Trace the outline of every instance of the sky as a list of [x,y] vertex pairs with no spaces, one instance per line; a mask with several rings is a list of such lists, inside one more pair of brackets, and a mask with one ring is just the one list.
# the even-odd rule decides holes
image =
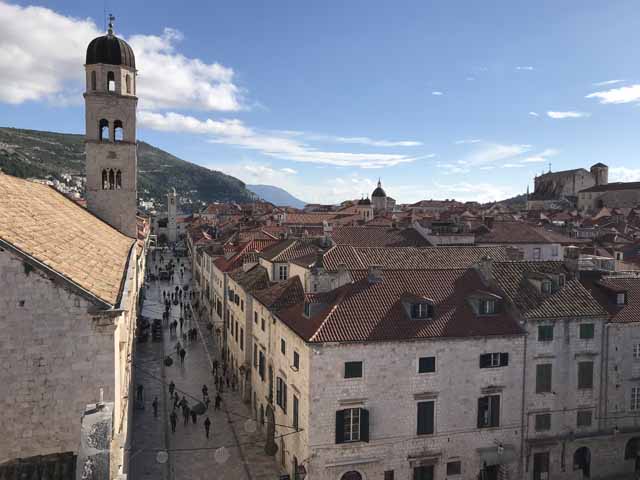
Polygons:
[[115,15],[115,32],[133,46],[138,72],[138,138],[182,158],[233,175],[247,183],[278,185],[306,202],[332,203],[369,195],[380,177],[387,194],[403,204],[423,199],[500,200],[533,189],[534,176],[544,172],[586,167],[601,161],[610,166],[610,181],[640,181],[640,9],[636,0],[482,0],[420,0],[230,1],[187,0],[183,2],[123,0],[0,1],[0,126],[84,134],[84,57],[88,42],[105,31],[105,12]]

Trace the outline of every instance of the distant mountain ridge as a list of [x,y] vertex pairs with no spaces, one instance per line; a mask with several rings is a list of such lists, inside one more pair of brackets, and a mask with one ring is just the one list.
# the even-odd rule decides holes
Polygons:
[[[254,195],[248,190],[243,182],[231,176],[191,163],[144,142],[138,141],[138,189],[140,198],[144,200],[154,199],[162,202],[170,188],[174,187],[180,196],[191,199],[194,204],[221,201],[249,202]],[[23,178],[45,178],[49,176],[61,180],[61,174],[84,175],[85,167],[85,158],[84,135],[19,129],[0,127],[0,169],[5,173]]]
[[247,188],[260,198],[277,206],[287,206],[302,209],[307,203],[295,197],[285,190],[281,188],[269,185],[246,185]]

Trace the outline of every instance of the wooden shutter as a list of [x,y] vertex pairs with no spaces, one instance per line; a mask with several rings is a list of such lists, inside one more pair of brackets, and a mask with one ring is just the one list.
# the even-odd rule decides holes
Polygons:
[[336,444],[344,443],[344,436],[345,410],[340,410],[336,412],[336,421],[335,430]]
[[488,408],[489,404],[488,397],[480,397],[478,400],[478,409],[477,424],[478,428],[482,428],[486,426],[484,422],[484,414]]
[[360,440],[364,442],[369,442],[369,411],[365,409],[360,409]]
[[500,353],[500,366],[507,366],[509,361],[509,354],[507,353]]
[[593,362],[588,361],[586,362],[578,362],[578,388],[585,389],[589,389],[593,388]]
[[480,357],[479,367],[482,368],[489,368],[491,365],[491,354],[481,354]]
[[551,391],[552,378],[552,364],[541,364],[536,366],[536,393],[542,393]]
[[425,401],[423,402],[419,402],[417,408],[417,435],[430,434],[434,433],[434,401]]
[[490,424],[493,428],[499,426],[500,412],[500,395],[493,395],[490,397],[491,407],[490,411],[491,415]]

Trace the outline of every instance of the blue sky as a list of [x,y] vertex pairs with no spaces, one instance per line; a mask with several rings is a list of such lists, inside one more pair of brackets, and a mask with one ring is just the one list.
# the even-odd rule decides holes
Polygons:
[[[600,161],[609,165],[611,180],[640,180],[640,40],[640,12],[636,0],[584,1],[348,1],[300,2],[187,1],[179,5],[162,0],[153,2],[106,0],[106,8],[116,16],[116,33],[131,43],[137,55],[139,104],[137,137],[185,159],[232,174],[246,182],[279,185],[306,201],[335,202],[369,193],[380,176],[387,193],[403,203],[432,198],[488,201],[522,193],[541,171],[585,167]],[[80,133],[84,130],[82,97],[83,57],[87,42],[104,29],[102,1],[0,2],[0,125]]]

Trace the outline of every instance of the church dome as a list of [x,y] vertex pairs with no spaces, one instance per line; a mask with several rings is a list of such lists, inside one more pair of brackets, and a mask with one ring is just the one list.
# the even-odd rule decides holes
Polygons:
[[380,179],[377,185],[377,188],[373,191],[372,196],[373,197],[385,197],[387,196],[385,192],[382,188],[381,186],[381,182]]
[[362,199],[358,201],[358,205],[371,205],[371,200],[370,202],[369,198],[365,198],[367,199]]
[[88,46],[86,56],[86,65],[98,64],[98,63],[123,66],[135,69],[135,57],[132,48],[123,40],[117,37],[113,33],[113,27],[110,23],[108,32],[106,35],[93,39]]

